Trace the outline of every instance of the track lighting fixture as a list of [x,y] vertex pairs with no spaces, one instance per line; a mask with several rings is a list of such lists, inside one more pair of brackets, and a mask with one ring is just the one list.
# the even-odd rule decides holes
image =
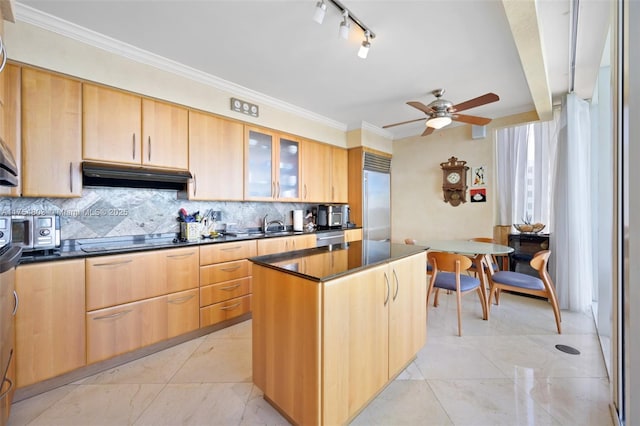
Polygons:
[[[365,39],[362,43],[358,52],[358,56],[362,58],[366,58],[371,45],[370,40],[375,38],[375,33],[361,21],[348,9],[338,0],[325,0],[328,2],[334,5],[342,15],[342,20],[340,23],[339,32],[339,36],[344,39],[348,39],[350,30],[351,22],[355,23],[364,33]],[[324,0],[319,0],[316,4],[313,20],[321,24],[326,13],[326,4]]]
[[327,7],[323,0],[321,0],[317,2],[316,7],[313,18],[313,20],[319,24],[322,24],[323,21],[325,16]]
[[343,11],[343,20],[340,24],[339,31],[339,37],[346,40],[349,36],[350,26],[351,25],[349,21],[348,22],[349,14],[348,10],[344,10],[346,11]]
[[369,30],[365,31],[365,39],[362,43],[360,47],[358,52],[358,56],[363,59],[366,59],[367,56],[370,48],[369,35],[370,37]]

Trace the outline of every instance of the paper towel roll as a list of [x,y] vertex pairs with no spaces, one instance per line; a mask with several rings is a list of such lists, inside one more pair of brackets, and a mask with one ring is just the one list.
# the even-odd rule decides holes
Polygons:
[[296,231],[303,231],[303,211],[301,210],[294,210],[292,211],[293,217],[293,230]]

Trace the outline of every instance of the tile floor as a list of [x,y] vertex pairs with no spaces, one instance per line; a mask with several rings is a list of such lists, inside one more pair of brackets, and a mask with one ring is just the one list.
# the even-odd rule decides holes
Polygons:
[[[613,425],[608,408],[609,383],[591,315],[562,312],[563,335],[557,335],[551,309],[547,302],[503,293],[500,306],[493,306],[490,321],[482,321],[480,306],[472,293],[463,298],[463,337],[457,337],[455,295],[443,295],[439,308],[429,307],[427,343],[414,362],[371,403],[351,424],[358,425]],[[279,425],[288,423],[262,397],[261,392],[251,383],[251,320],[242,323],[14,404],[9,425]],[[570,355],[554,349],[556,344],[570,345],[580,350],[581,355]]]

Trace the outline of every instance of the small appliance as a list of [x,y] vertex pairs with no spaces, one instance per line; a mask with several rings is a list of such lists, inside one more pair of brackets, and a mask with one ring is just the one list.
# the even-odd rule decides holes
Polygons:
[[57,215],[16,215],[0,217],[0,244],[3,241],[11,241],[12,245],[20,247],[26,252],[41,250],[54,249],[60,247],[60,217]]
[[341,206],[335,205],[326,204],[318,205],[317,220],[317,225],[318,229],[331,229],[342,228],[343,224],[343,214]]

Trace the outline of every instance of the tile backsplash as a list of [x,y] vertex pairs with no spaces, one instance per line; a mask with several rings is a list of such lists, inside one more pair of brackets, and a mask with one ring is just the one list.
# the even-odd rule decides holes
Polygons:
[[81,198],[0,198],[0,215],[23,214],[59,214],[61,218],[61,239],[72,239],[179,232],[178,212],[180,208],[185,208],[190,214],[197,211],[203,212],[208,209],[218,210],[222,212],[222,223],[236,223],[238,228],[252,228],[261,226],[261,221],[265,214],[269,214],[269,220],[282,220],[287,226],[292,224],[292,209],[310,210],[315,204],[295,203],[248,202],[194,201],[178,199],[176,190],[99,187],[85,187]]

